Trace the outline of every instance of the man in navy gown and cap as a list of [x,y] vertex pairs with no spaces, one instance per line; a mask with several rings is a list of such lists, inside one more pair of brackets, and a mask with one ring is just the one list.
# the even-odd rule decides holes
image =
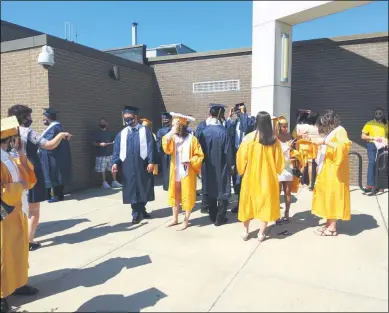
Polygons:
[[210,218],[215,226],[219,226],[227,222],[226,214],[228,205],[228,200],[231,194],[231,170],[234,163],[233,148],[231,143],[231,139],[226,128],[223,124],[224,120],[225,106],[218,104],[211,104],[210,115],[206,122],[206,126],[198,133],[200,145],[204,153],[204,159],[202,169],[203,201],[205,194]]
[[131,204],[133,218],[132,223],[137,224],[144,218],[150,218],[145,207],[147,202],[155,200],[154,189],[154,177],[153,173],[155,164],[155,141],[150,129],[140,124],[138,117],[139,108],[131,106],[126,106],[123,111],[123,120],[125,127],[115,138],[114,145],[112,173],[121,170],[123,181],[123,186],[122,191],[124,204]]
[[162,127],[157,131],[156,138],[157,151],[159,155],[161,164],[161,168],[163,177],[163,188],[166,192],[167,191],[169,186],[170,164],[170,158],[171,156],[164,153],[162,146],[162,139],[171,129],[172,116],[167,112],[163,112],[162,114],[161,112],[162,122]]
[[[72,171],[70,146],[68,140],[62,140],[60,144],[55,149],[49,150],[39,149],[39,155],[45,180],[45,184],[48,191],[50,203],[64,200],[64,186],[72,184]],[[53,108],[44,109],[43,118],[43,123],[47,127],[42,134],[42,137],[49,141],[56,137],[59,133],[63,132],[63,128],[61,124],[57,119],[57,114],[60,113]]]

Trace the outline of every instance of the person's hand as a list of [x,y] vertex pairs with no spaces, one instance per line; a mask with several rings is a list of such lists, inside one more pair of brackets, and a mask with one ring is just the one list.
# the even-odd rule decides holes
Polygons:
[[148,164],[147,169],[148,173],[152,173],[154,170],[155,165],[153,164]]
[[111,171],[113,172],[111,173],[118,173],[118,165],[117,164],[113,164],[112,167]]
[[234,114],[234,107],[232,107],[229,112],[229,116],[227,117],[231,118]]
[[289,147],[293,147],[292,146],[294,142],[294,140],[289,140],[287,143]]
[[72,136],[71,134],[67,132],[63,132],[62,135],[64,139],[69,140],[73,137]]
[[28,190],[29,188],[27,187],[29,187],[27,183],[28,182],[22,181],[19,182],[22,184],[23,190]]
[[100,147],[104,147],[107,146],[107,143],[103,142],[101,144],[100,142]]

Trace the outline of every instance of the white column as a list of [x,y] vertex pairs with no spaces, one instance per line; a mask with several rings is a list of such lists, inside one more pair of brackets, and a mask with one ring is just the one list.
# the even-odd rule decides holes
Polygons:
[[[253,26],[252,67],[252,83],[251,106],[252,110],[251,114],[255,116],[260,111],[266,111],[273,115],[278,115],[286,113],[288,120],[290,115],[291,86],[292,26],[274,20]],[[283,40],[283,35],[288,38]],[[286,77],[286,81],[281,80]]]

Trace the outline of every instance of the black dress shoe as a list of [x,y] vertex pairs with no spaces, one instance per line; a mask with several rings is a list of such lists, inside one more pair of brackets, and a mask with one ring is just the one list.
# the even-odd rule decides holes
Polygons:
[[201,208],[200,211],[201,213],[205,214],[209,212],[208,209],[204,208]]
[[133,218],[132,223],[134,225],[139,224],[141,221],[141,219],[139,218]]
[[215,226],[219,226],[223,225],[227,223],[228,219],[229,218],[225,217],[221,219],[218,219],[214,224]]
[[42,246],[41,245],[40,243],[33,242],[32,244],[30,241],[29,246],[29,251],[33,251],[38,249]]
[[1,298],[0,301],[0,312],[8,313],[10,310],[9,304],[8,303],[5,298]]
[[39,291],[40,290],[36,288],[29,285],[26,285],[16,289],[13,294],[13,295],[20,296],[31,296],[36,295]]
[[143,218],[146,219],[151,219],[152,218],[150,214],[146,212],[143,213]]
[[239,207],[238,206],[234,207],[231,211],[233,213],[238,213],[239,209]]

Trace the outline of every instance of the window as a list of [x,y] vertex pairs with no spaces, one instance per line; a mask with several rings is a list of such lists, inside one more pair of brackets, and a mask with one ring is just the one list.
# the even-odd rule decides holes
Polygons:
[[193,93],[202,93],[217,92],[238,91],[240,90],[240,81],[238,80],[226,80],[224,81],[217,81],[203,82],[193,83]]

